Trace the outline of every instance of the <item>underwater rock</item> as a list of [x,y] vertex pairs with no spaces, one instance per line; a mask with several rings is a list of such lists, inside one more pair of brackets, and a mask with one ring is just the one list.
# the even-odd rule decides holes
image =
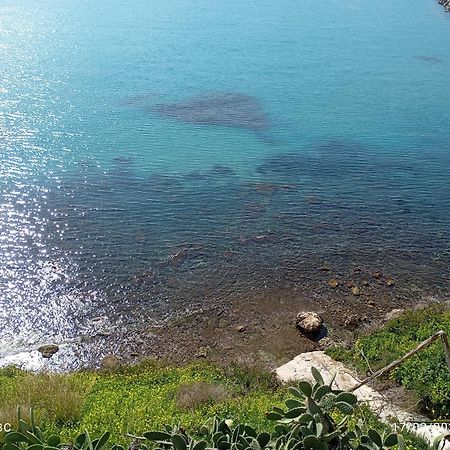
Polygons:
[[260,183],[252,182],[247,182],[243,184],[244,192],[247,193],[247,190],[253,191],[259,194],[266,196],[270,196],[274,194],[274,193],[288,191],[297,189],[295,185],[289,184]]
[[338,287],[340,285],[340,281],[335,278],[333,278],[329,280],[328,284],[334,289]]
[[[352,141],[325,141],[324,143],[301,151],[269,155],[262,162],[255,170],[259,175],[273,175],[278,177],[282,176],[284,180],[291,182],[302,182],[301,178],[306,175],[329,183],[330,177],[337,178],[344,178],[361,177],[361,171],[370,175],[375,169],[379,169],[379,161],[371,155],[370,149]],[[323,203],[318,197],[319,202]]]
[[266,131],[270,128],[268,120],[262,109],[260,102],[255,97],[236,92],[208,92],[182,101],[170,103],[153,103],[153,98],[147,95],[134,97],[123,104],[146,110],[157,114],[161,116],[173,119],[181,122],[199,125],[212,125],[241,128],[257,132],[261,132]]
[[287,176],[291,175],[296,177],[300,174],[304,173],[308,168],[308,164],[309,162],[307,157],[301,154],[290,153],[281,154],[267,157],[256,169],[256,173],[263,175],[275,174]]
[[188,252],[188,250],[184,248],[182,249],[177,251],[169,256],[169,260],[173,262],[179,262],[187,256]]
[[38,348],[38,350],[44,358],[50,358],[56,353],[59,351],[59,347],[57,345],[53,344],[46,344],[48,345],[44,345]]
[[133,160],[131,157],[127,156],[117,156],[112,159],[113,163],[117,164],[118,165],[123,165],[128,166],[132,164],[133,164]]
[[[416,58],[423,61],[435,64],[442,62],[442,60],[436,57],[432,56],[422,55],[417,55]],[[449,6],[450,4],[450,0],[449,1]]]
[[322,203],[321,199],[317,196],[306,196],[304,199],[305,203],[312,206],[313,205],[318,205]]
[[276,191],[277,187],[277,185],[269,183],[246,183],[246,187],[248,187],[253,190],[258,192],[258,193],[271,195]]
[[391,287],[395,286],[395,280],[394,280],[390,278],[388,278],[385,283],[387,285],[385,286]]
[[358,296],[362,295],[361,294],[361,291],[359,287],[355,286],[354,285],[351,289],[353,295]]
[[296,319],[296,327],[301,331],[307,334],[318,334],[321,329],[323,324],[323,320],[317,313],[313,312],[309,312],[304,311],[297,314]]
[[230,167],[225,165],[215,164],[209,171],[209,173],[214,175],[231,176],[235,175],[235,171]]
[[246,245],[252,243],[259,243],[268,241],[272,241],[276,238],[273,232],[269,232],[268,234],[255,235],[250,237],[245,238],[247,237],[240,236],[237,238],[237,242],[242,245]]
[[223,254],[224,257],[227,258],[232,258],[238,255],[239,255],[239,253],[235,251],[229,250],[225,250]]
[[189,249],[187,248],[181,248],[168,256],[168,258],[158,263],[161,266],[178,265],[187,257],[189,253]]
[[178,188],[180,184],[180,180],[178,177],[155,173],[151,175],[149,179],[149,183],[153,189],[157,189],[167,193],[168,190],[174,190]]
[[151,109],[155,112],[162,116],[172,118],[187,123],[198,124],[215,125],[248,129],[254,131],[264,131],[269,128],[267,120],[257,99],[253,97],[238,93],[226,92],[211,92],[180,102],[154,105]]

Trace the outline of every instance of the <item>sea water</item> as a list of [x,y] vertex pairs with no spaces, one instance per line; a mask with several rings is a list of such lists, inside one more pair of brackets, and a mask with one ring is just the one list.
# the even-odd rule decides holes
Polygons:
[[251,293],[255,287],[302,283],[324,261],[336,267],[362,266],[387,272],[402,282],[413,280],[414,289],[444,294],[449,288],[450,164],[450,18],[436,1],[286,0],[275,1],[139,0],[128,2],[113,0],[0,0],[0,337],[3,356],[51,341],[70,341],[88,333],[97,317],[125,327],[138,323],[156,323],[224,294]]

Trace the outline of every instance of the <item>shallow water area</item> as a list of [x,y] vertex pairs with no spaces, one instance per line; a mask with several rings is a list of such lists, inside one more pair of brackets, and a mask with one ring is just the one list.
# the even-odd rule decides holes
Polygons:
[[[450,176],[450,123],[448,79],[450,60],[444,44],[450,37],[450,20],[438,3],[431,0],[365,3],[361,1],[242,2],[139,1],[131,6],[118,2],[0,0],[0,303],[0,356],[8,363],[15,354],[35,350],[41,344],[53,342],[75,348],[52,363],[61,368],[97,364],[104,354],[115,352],[127,335],[138,334],[185,313],[242,298],[258,299],[262,291],[283,292],[325,305],[331,294],[346,301],[350,298],[344,289],[330,292],[329,277],[367,285],[359,302],[382,296],[385,309],[400,302],[446,297],[449,288]],[[372,278],[375,271],[384,273],[381,282]],[[392,290],[382,284],[394,279]]]

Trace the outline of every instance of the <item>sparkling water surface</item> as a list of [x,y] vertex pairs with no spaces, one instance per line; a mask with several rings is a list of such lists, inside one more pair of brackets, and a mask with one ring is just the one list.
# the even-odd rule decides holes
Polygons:
[[450,176],[450,55],[450,18],[435,1],[382,0],[370,3],[359,1],[237,1],[137,0],[132,2],[0,0],[0,353],[5,356],[49,341],[68,342],[90,332],[98,316],[116,325],[157,322],[221,295],[221,289],[249,293],[256,284],[298,283],[318,261],[367,265],[444,294],[449,286]]

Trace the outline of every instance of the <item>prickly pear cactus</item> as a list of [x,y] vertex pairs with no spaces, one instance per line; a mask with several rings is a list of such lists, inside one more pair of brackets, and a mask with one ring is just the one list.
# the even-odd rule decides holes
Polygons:
[[[98,439],[91,440],[87,431],[79,435],[73,443],[67,444],[62,443],[60,436],[54,435],[45,438],[41,429],[35,423],[33,409],[30,409],[30,424],[22,419],[20,408],[17,408],[17,415],[18,429],[5,434],[2,450],[94,450],[103,450],[110,436],[110,432],[106,432]],[[124,450],[123,447],[115,446],[114,450]]]
[[[275,450],[311,450],[346,449],[369,450],[387,449],[397,445],[399,450],[405,448],[402,438],[395,434],[382,436],[374,430],[369,430],[367,435],[363,435],[359,430],[349,430],[349,420],[357,408],[357,399],[354,394],[335,389],[332,386],[334,379],[326,385],[320,373],[316,368],[312,368],[312,375],[316,383],[312,384],[307,381],[300,381],[297,386],[291,386],[289,390],[293,397],[285,401],[286,409],[275,407],[266,415],[268,419],[278,421],[277,431],[280,435],[275,444]],[[342,418],[337,424],[333,417],[334,412],[339,412]]]
[[212,448],[220,450],[265,450],[268,446],[271,440],[270,434],[264,432],[259,434],[250,426],[239,424],[233,427],[232,421],[228,420],[221,420],[214,418],[211,422],[201,428],[200,433],[203,439],[197,441],[187,434],[184,430],[179,427],[169,428],[162,432],[146,432],[143,436],[154,444],[154,448],[158,450],[175,450],[203,450]]

